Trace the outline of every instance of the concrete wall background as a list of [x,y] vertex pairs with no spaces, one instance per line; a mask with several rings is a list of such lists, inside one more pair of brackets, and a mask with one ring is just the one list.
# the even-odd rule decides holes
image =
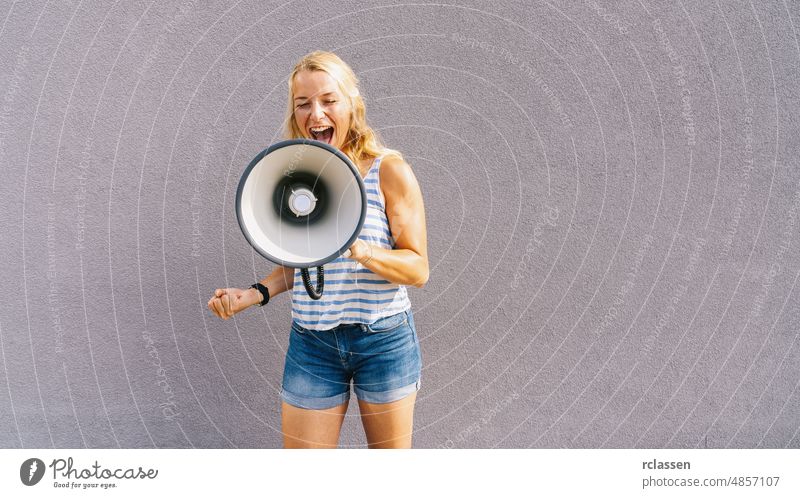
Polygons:
[[[370,120],[390,147],[403,150],[421,182],[426,202],[432,277],[426,288],[410,290],[424,355],[423,388],[416,403],[416,447],[800,447],[800,367],[798,275],[799,145],[800,11],[798,2],[571,2],[473,1],[458,5],[355,2],[181,2],[4,2],[0,10],[0,228],[0,447],[280,447],[279,388],[289,324],[288,297],[224,323],[213,318],[204,306],[215,286],[247,286],[272,267],[250,249],[237,227],[233,205],[238,177],[254,154],[278,139],[286,96],[285,79],[297,58],[315,48],[334,50],[359,73]],[[354,401],[343,429],[342,446],[365,445]]]

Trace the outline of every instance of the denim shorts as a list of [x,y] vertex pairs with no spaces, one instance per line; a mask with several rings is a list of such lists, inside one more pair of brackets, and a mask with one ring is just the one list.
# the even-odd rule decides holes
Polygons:
[[371,403],[387,403],[399,400],[415,392],[420,388],[421,368],[421,352],[411,311],[407,310],[378,320],[371,324],[343,324],[328,330],[317,331],[304,328],[293,321],[286,355],[281,394],[282,400],[291,405],[308,409],[326,409],[341,405],[350,399],[350,382],[358,399]]

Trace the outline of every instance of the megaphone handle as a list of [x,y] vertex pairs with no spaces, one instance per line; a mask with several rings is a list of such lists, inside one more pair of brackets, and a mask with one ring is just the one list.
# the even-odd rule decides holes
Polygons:
[[301,269],[301,274],[304,285],[309,296],[315,300],[319,300],[323,294],[324,282],[324,274],[322,266],[317,266],[317,283],[316,288],[312,287],[308,269],[306,268]]

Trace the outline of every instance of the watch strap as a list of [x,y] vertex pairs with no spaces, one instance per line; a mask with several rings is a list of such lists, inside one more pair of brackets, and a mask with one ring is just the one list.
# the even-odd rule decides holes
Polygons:
[[262,306],[268,304],[270,298],[268,288],[260,283],[257,282],[250,287],[258,290],[262,297],[261,302],[255,304],[258,306]]

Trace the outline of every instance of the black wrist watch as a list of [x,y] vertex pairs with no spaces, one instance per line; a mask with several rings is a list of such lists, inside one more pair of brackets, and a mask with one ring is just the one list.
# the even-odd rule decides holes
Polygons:
[[262,297],[262,300],[258,303],[255,304],[258,306],[262,306],[268,304],[270,298],[268,288],[260,283],[256,283],[250,286],[258,290]]

